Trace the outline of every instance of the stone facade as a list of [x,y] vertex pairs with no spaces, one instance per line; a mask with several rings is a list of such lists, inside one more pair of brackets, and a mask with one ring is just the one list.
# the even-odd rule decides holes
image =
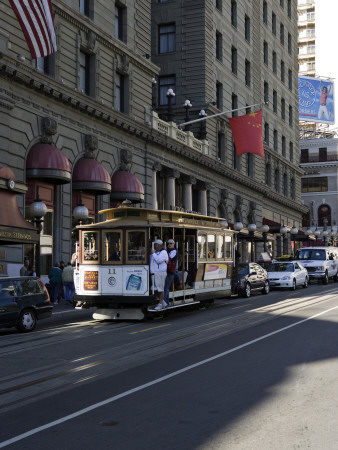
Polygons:
[[[31,60],[25,40],[8,2],[1,0],[0,33],[0,162],[13,170],[17,181],[29,185],[26,195],[18,195],[19,206],[26,215],[35,195],[36,184],[40,184],[40,195],[51,213],[49,231],[46,223],[41,238],[41,245],[49,255],[45,262],[45,276],[48,264],[61,260],[67,261],[74,250],[72,236],[73,225],[72,212],[78,201],[72,183],[56,184],[47,179],[33,180],[26,176],[26,162],[30,150],[35,144],[46,141],[60,150],[68,159],[73,170],[77,162],[88,154],[88,145],[93,141],[92,156],[112,175],[123,166],[140,180],[144,187],[144,207],[182,208],[212,215],[225,215],[230,223],[240,219],[245,227],[254,219],[258,230],[265,219],[276,223],[300,226],[302,214],[308,210],[301,204],[297,112],[297,16],[296,1],[291,1],[291,19],[279,1],[268,1],[268,24],[262,23],[263,2],[237,1],[237,28],[231,24],[230,1],[222,1],[222,12],[215,7],[215,2],[171,0],[167,2],[121,1],[113,7],[114,2],[88,1],[88,11],[80,13],[78,1],[53,1],[58,52],[40,61]],[[190,118],[197,118],[201,108],[209,115],[249,105],[262,103],[267,83],[270,104],[263,106],[263,126],[270,125],[264,142],[265,160],[250,154],[235,158],[228,120],[222,118],[208,119],[206,125],[207,139],[201,139],[201,123],[193,124],[190,131],[183,131],[176,125],[183,122],[186,113],[182,105],[188,97],[191,101]],[[172,74],[176,77],[175,122],[166,122],[167,106],[159,103],[160,77]],[[93,220],[100,220],[99,210],[110,206],[110,195],[83,189],[82,198]],[[158,25],[174,21],[175,25],[176,43],[174,54],[159,54]],[[23,260],[23,254],[33,250],[19,245],[2,248],[1,255],[6,264],[16,270]],[[237,75],[231,71],[231,47],[237,48]],[[216,33],[222,36],[222,53],[216,58]],[[277,16],[277,34],[271,32],[271,11]],[[278,71],[274,74],[271,58],[273,50],[278,58]],[[269,58],[266,65],[263,60],[264,41],[268,44]],[[276,253],[280,252],[275,235],[269,235]],[[280,43],[280,25],[283,21],[285,44]],[[281,61],[284,61],[285,79],[281,81]],[[288,32],[292,41],[292,52],[288,52]],[[245,28],[249,21],[250,37],[245,38]],[[243,258],[246,258],[246,242],[244,238]],[[274,112],[273,91],[277,96]],[[274,129],[276,144],[273,149]],[[295,116],[290,121],[289,112]],[[278,175],[279,183],[273,180]]]

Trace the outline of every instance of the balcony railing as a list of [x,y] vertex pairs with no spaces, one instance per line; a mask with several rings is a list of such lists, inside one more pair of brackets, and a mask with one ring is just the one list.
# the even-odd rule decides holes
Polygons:
[[327,162],[338,161],[338,156],[337,154],[334,154],[330,155],[325,156],[327,157],[316,155],[318,156],[301,157],[300,163],[310,163]]

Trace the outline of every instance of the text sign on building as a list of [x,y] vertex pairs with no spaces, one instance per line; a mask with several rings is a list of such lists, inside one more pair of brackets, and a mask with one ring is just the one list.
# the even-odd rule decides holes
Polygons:
[[299,77],[298,80],[299,102],[299,120],[331,124],[335,124],[334,103],[334,85],[333,81],[319,78],[303,77]]

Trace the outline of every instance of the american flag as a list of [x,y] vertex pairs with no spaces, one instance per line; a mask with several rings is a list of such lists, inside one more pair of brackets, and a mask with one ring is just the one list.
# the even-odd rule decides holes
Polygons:
[[18,20],[27,42],[31,55],[33,59],[46,56],[56,51],[56,41],[54,24],[51,0],[9,0],[11,6]]

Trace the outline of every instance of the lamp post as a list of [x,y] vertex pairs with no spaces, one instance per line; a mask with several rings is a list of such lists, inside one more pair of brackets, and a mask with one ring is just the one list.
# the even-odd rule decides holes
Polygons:
[[320,229],[319,231],[316,224],[316,230],[315,228],[314,234],[316,238],[316,247],[318,244],[318,236],[319,238],[321,231],[320,233]]
[[269,231],[269,226],[265,224],[261,226],[261,231],[263,235],[263,251],[265,252],[267,251],[266,247],[267,239],[267,235]]
[[326,246],[326,239],[328,235],[327,227],[328,221],[329,220],[325,217],[324,216],[323,223],[323,228],[322,233],[321,233],[324,239],[324,246]]
[[[232,293],[237,295],[238,291],[238,266],[240,258],[240,254],[238,250],[238,241],[237,232],[236,235],[236,242],[235,246],[234,263],[234,267],[232,275],[232,282],[231,280],[232,286]],[[242,222],[238,221],[234,223],[233,228],[234,230],[240,232],[243,228],[243,226]]]
[[174,120],[174,116],[172,106],[172,100],[175,96],[175,94],[172,88],[171,88],[167,90],[166,96],[168,100],[168,114],[167,116],[168,122],[172,122]]
[[31,205],[31,213],[34,219],[34,223],[36,224],[38,236],[38,241],[36,245],[35,252],[35,262],[36,274],[39,278],[41,276],[40,259],[40,236],[42,228],[42,224],[44,220],[44,216],[46,215],[47,211],[47,206],[40,200],[39,195],[39,187],[37,184],[36,189],[36,198]]
[[156,106],[156,89],[157,81],[155,77],[153,78],[152,79],[152,109],[154,110]]
[[304,232],[304,233],[307,237],[307,243],[310,247],[310,236],[312,233],[311,229],[309,228],[307,228]]
[[[185,109],[185,122],[189,122],[190,119],[189,114],[189,110],[192,106],[192,105],[189,99],[187,99],[184,104],[183,106]],[[188,131],[190,130],[190,125],[185,125],[185,130]]]
[[[200,139],[205,141],[207,133],[206,130],[206,120],[202,120],[200,126]],[[200,118],[203,118],[208,117],[204,109],[200,110],[199,115]]]
[[248,225],[249,234],[250,238],[251,248],[251,262],[254,262],[254,232],[255,232],[257,227],[255,223],[252,223]]
[[282,254],[284,254],[284,242],[285,236],[287,232],[287,228],[285,227],[284,222],[280,229],[280,233],[282,236]]
[[294,226],[296,225],[294,224],[290,231],[291,237],[292,235],[293,245],[293,257],[295,257],[295,238],[298,233],[298,229]]

